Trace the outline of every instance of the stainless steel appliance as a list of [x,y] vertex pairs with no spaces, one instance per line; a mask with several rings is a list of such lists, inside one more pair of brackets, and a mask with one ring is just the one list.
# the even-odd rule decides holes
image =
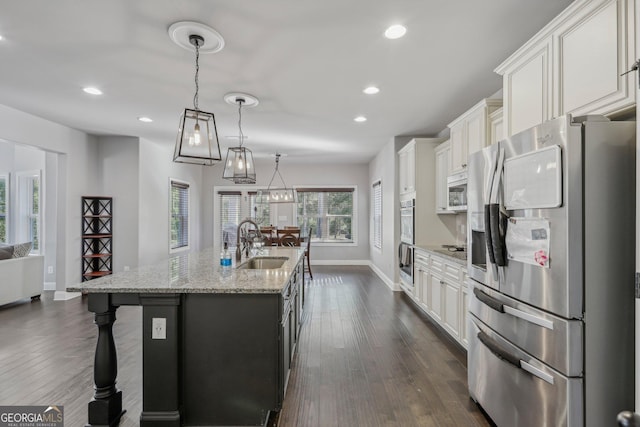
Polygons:
[[399,269],[399,274],[401,281],[402,285],[408,288],[413,291],[414,286],[413,269],[413,246],[409,244],[405,243],[400,243],[398,251]]
[[400,211],[400,221],[401,231],[400,238],[401,242],[413,245],[415,242],[414,237],[415,239],[414,229],[415,225],[414,218],[415,203],[415,199],[408,199],[400,202],[401,206]]
[[447,176],[447,209],[454,211],[467,211],[467,186],[468,176],[467,171]]
[[470,393],[499,427],[578,426],[599,427],[613,424],[618,412],[634,406],[634,362],[635,122],[612,122],[601,116],[578,118],[563,116],[513,136],[470,156],[468,189],[469,283],[469,326],[468,377]]

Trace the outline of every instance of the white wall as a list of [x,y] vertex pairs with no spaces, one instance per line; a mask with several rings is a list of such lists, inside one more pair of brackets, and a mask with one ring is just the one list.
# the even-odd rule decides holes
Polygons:
[[56,290],[64,291],[66,286],[80,282],[81,266],[81,244],[80,240],[81,218],[81,210],[80,199],[82,195],[91,194],[98,190],[97,163],[97,146],[95,138],[82,132],[14,109],[0,104],[0,139],[15,143],[29,145],[58,154],[57,199],[57,235]]
[[[369,258],[369,208],[370,186],[367,164],[325,164],[319,165],[307,163],[298,163],[293,159],[285,157],[280,160],[280,171],[287,186],[318,185],[322,186],[341,185],[357,185],[357,246],[313,246],[312,251],[311,263],[321,263],[340,262],[344,263],[355,262],[366,262]],[[222,179],[222,165],[220,164],[205,169],[204,176],[205,183],[203,197],[204,210],[203,217],[204,226],[203,231],[203,246],[212,246],[214,242],[214,232],[213,227],[214,211],[213,194],[215,186],[233,186],[233,182]],[[272,158],[255,160],[257,180],[256,186],[267,187],[274,171],[276,161]],[[294,221],[292,205],[278,207],[278,215],[287,215],[289,225]],[[280,186],[279,178],[273,181]]]
[[[203,209],[203,174],[206,167],[173,162],[173,147],[169,147],[147,140],[141,139],[139,149],[139,222],[138,241],[140,242],[138,255],[139,265],[152,264],[167,258],[169,251],[169,179],[174,178],[190,183],[190,212],[189,229],[190,251],[197,251],[203,249]],[[210,225],[207,230],[212,230]],[[221,170],[219,165],[216,169]],[[210,194],[207,199],[211,200]]]
[[396,150],[394,141],[389,141],[368,165],[368,181],[371,186],[376,180],[381,180],[382,190],[382,246],[381,250],[370,245],[369,256],[373,267],[388,285],[394,287],[399,280],[396,265],[397,241],[396,243],[397,227],[396,222],[400,221],[396,216],[398,211],[397,207],[399,202],[396,192]]
[[113,271],[123,271],[125,266],[134,267],[138,265],[139,244],[138,235],[139,213],[139,139],[134,137],[114,136],[103,136],[98,138],[98,163],[102,190],[96,195],[113,197],[113,259]]

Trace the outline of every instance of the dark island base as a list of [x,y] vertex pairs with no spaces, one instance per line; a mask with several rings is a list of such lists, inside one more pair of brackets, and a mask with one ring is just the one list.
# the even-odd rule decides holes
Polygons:
[[[141,305],[143,309],[143,408],[140,418],[140,427],[221,426],[266,426],[272,414],[281,409],[292,358],[299,335],[304,295],[302,267],[302,262],[296,268],[282,294],[219,293],[149,294],[119,293],[89,293],[89,310],[94,313],[99,332],[94,365],[95,396],[88,406],[90,427],[117,425],[122,415],[122,392],[116,389],[117,359],[112,330],[117,308],[122,305]],[[166,339],[152,339],[153,319],[166,319]]]

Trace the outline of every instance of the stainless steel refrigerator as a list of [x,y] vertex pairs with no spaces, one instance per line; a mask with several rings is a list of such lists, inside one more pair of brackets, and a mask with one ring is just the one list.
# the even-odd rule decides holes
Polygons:
[[634,406],[634,294],[635,220],[635,122],[613,122],[602,116],[571,117],[563,116],[513,136],[470,156],[468,184],[468,235],[469,313],[468,385],[470,394],[499,427],[582,426],[614,426],[617,413]]

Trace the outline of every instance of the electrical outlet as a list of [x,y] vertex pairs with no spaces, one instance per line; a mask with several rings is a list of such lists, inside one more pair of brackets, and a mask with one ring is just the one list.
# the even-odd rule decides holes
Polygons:
[[125,265],[124,267],[124,271],[130,271],[130,266]]
[[152,339],[166,339],[166,318],[152,318]]
[[288,219],[289,218],[285,215],[281,215],[279,216],[278,217],[278,221],[287,221]]
[[53,266],[48,266],[47,273],[49,274],[53,274],[54,271]]

